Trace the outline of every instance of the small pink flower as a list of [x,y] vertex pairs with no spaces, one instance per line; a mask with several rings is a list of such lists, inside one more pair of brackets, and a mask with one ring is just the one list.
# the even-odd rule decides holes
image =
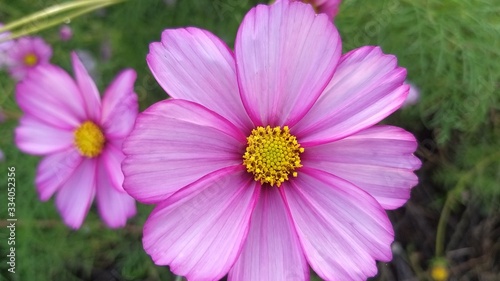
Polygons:
[[23,37],[16,40],[14,44],[7,53],[8,65],[9,70],[12,77],[17,80],[22,80],[30,70],[34,69],[39,66],[48,64],[52,54],[52,49],[41,37]]
[[127,219],[136,214],[135,201],[122,189],[123,175],[120,166],[124,156],[121,150],[122,142],[132,128],[138,112],[138,101],[133,89],[136,76],[134,70],[126,70],[119,74],[107,89],[101,101],[98,89],[74,52],[72,58],[76,81],[60,68],[52,65],[42,65],[30,72],[26,78],[17,85],[16,97],[19,107],[25,112],[15,133],[15,141],[18,147],[26,153],[46,156],[39,164],[35,182],[40,199],[46,201],[56,192],[55,203],[65,223],[73,229],[79,229],[96,195],[98,211],[106,224],[113,228],[125,226]]
[[420,98],[420,90],[413,84],[409,82],[407,82],[409,85],[410,86],[408,95],[405,101],[402,106],[403,108],[406,107],[417,104]]
[[378,122],[399,108],[407,96],[409,86],[404,84],[406,70],[398,66],[395,56],[385,54],[377,47],[362,47],[341,56],[341,41],[337,30],[326,15],[316,15],[311,7],[302,3],[282,1],[270,6],[259,5],[246,15],[237,34],[234,52],[221,40],[207,31],[195,28],[168,29],[163,32],[161,42],[151,43],[147,61],[155,78],[172,98],[155,104],[138,116],[134,129],[124,143],[124,189],[140,202],[157,205],[144,225],[143,246],[157,265],[169,265],[172,271],[191,280],[216,280],[228,274],[229,280],[308,280],[310,266],[325,280],[363,280],[377,273],[376,260],[389,261],[392,257],[390,245],[394,238],[393,229],[384,209],[396,209],[406,202],[418,180],[413,171],[422,164],[413,154],[418,144],[412,134],[394,126],[375,126]]
[[68,41],[71,39],[73,34],[72,31],[71,27],[68,25],[63,25],[59,30],[59,36],[62,41]]
[[[324,13],[328,15],[331,19],[334,19],[338,12],[340,4],[341,4],[342,0],[284,0],[287,1],[296,1],[303,2],[309,4],[313,6],[316,13]],[[280,1],[282,0],[276,0],[278,1],[276,2]]]
[[[10,40],[2,43],[0,43],[0,69],[3,69],[7,64],[7,53],[9,49],[13,46],[14,41]],[[7,38],[10,36],[10,32],[5,32],[0,34],[0,40]],[[3,27],[3,24],[0,23],[0,27]]]

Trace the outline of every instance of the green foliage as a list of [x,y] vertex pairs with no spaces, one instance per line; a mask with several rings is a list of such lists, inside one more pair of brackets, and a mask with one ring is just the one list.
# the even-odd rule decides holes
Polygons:
[[[461,174],[466,173],[497,151],[500,146],[499,124],[500,96],[500,64],[496,59],[500,54],[500,17],[492,1],[476,0],[471,1],[449,0],[434,0],[418,1],[410,0],[358,1],[343,1],[339,16],[335,21],[342,35],[345,51],[365,45],[380,45],[385,52],[395,54],[399,62],[408,72],[408,80],[417,85],[421,93],[419,103],[402,110],[391,118],[390,122],[407,128],[416,133],[421,144],[420,155],[431,161],[436,172],[435,180],[449,190],[457,184]],[[496,157],[488,168],[473,171],[466,185],[473,190],[472,196],[479,196],[480,200],[500,197],[498,184],[500,157]]]
[[470,134],[477,132],[481,125],[487,124],[492,109],[498,110],[499,99],[498,84],[500,80],[500,64],[494,59],[500,55],[500,19],[498,15],[498,8],[494,8],[493,2],[481,0],[466,1],[454,0],[401,1],[395,0],[380,1],[345,1],[340,15],[336,21],[344,39],[344,48],[348,50],[364,45],[381,45],[385,52],[396,54],[401,65],[407,68],[409,80],[418,85],[422,93],[420,101],[410,118],[417,118],[428,128],[434,130],[437,142],[441,145],[453,141],[453,133]]

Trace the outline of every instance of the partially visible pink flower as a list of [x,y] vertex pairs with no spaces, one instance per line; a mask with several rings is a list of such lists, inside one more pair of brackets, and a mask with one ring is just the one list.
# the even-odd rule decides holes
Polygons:
[[408,82],[409,86],[410,86],[409,93],[405,101],[402,106],[403,108],[409,106],[416,104],[419,101],[420,97],[420,90],[413,84]]
[[72,59],[76,82],[63,69],[52,65],[41,65],[32,71],[17,85],[16,92],[17,103],[24,113],[15,132],[15,141],[18,147],[26,153],[45,156],[38,167],[35,183],[41,201],[47,201],[53,194],[57,193],[55,203],[65,223],[72,228],[79,229],[96,195],[99,215],[108,226],[113,228],[125,226],[127,219],[136,214],[135,201],[122,189],[123,175],[120,165],[124,156],[121,150],[122,142],[132,128],[138,111],[138,100],[134,92],[135,70],[126,70],[118,75],[105,92],[101,100],[98,90],[77,56],[73,52]]
[[329,280],[363,280],[377,273],[376,260],[388,261],[392,258],[391,243],[395,236],[385,210],[398,208],[406,202],[418,180],[413,171],[422,165],[413,154],[417,146],[414,136],[401,128],[376,124],[401,106],[408,93],[408,85],[404,84],[407,70],[398,66],[396,57],[383,53],[379,47],[366,46],[341,55],[342,46],[338,32],[328,16],[315,13],[309,4],[282,1],[270,6],[259,5],[246,15],[237,33],[234,51],[210,32],[195,28],[168,29],[163,32],[161,42],[151,43],[147,61],[155,78],[172,98],[153,105],[138,116],[134,129],[124,143],[124,190],[143,203],[157,204],[144,226],[143,243],[145,250],[158,265],[169,265],[173,272],[190,280],[217,280],[228,274],[228,280],[309,280],[309,264],[320,277]]
[[[10,40],[2,43],[0,43],[0,69],[2,69],[6,66],[7,62],[7,53],[9,49],[13,46],[14,41]],[[0,40],[7,38],[10,36],[10,32],[5,32],[0,34]],[[3,24],[0,23],[0,27],[3,27]]]
[[8,59],[7,57],[9,71],[12,77],[17,80],[22,80],[30,70],[37,68],[39,66],[48,64],[50,59],[52,56],[52,49],[41,37],[23,37],[16,40],[14,44],[7,53]]
[[3,162],[4,160],[4,154],[2,150],[0,150],[0,162]]
[[99,80],[101,76],[98,71],[97,64],[97,62],[94,56],[89,50],[81,49],[76,49],[75,52],[87,71],[94,80],[97,81]]
[[62,41],[69,41],[72,37],[73,34],[72,31],[71,27],[68,25],[64,25],[60,27],[59,32],[59,36]]
[[100,55],[103,60],[106,61],[110,60],[113,52],[111,42],[108,38],[105,38],[101,44],[100,49]]
[[334,19],[338,12],[340,4],[341,4],[342,0],[278,0],[275,2],[282,1],[296,1],[303,2],[309,4],[313,6],[316,13],[324,13],[328,15],[331,19]]

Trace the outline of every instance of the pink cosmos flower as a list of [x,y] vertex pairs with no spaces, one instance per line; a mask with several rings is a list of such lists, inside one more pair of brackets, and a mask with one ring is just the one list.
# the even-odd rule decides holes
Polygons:
[[[2,69],[6,66],[7,60],[7,53],[9,49],[13,46],[13,42],[14,41],[11,40],[7,41],[0,43],[0,69]],[[5,32],[0,34],[0,40],[2,40],[7,38],[10,36],[10,32]],[[0,27],[3,27],[3,25],[4,24],[0,23]]]
[[73,35],[71,27],[68,25],[64,25],[60,27],[59,32],[59,36],[62,41],[69,41],[72,37]]
[[34,69],[38,66],[48,64],[50,59],[52,56],[52,49],[41,37],[22,37],[15,41],[14,46],[11,47],[7,53],[8,58],[8,67],[12,77],[17,80],[22,80],[30,70]]
[[362,47],[341,56],[341,42],[337,30],[326,15],[316,15],[310,6],[302,3],[282,1],[271,6],[259,5],[246,15],[237,34],[234,52],[210,32],[195,28],[168,29],[163,32],[161,42],[151,43],[147,61],[156,79],[172,98],[155,104],[138,116],[134,129],[124,143],[124,188],[130,195],[144,203],[157,204],[144,227],[143,246],[157,265],[169,265],[172,271],[191,280],[216,280],[228,274],[229,280],[306,280],[309,276],[309,265],[325,280],[362,280],[377,273],[376,260],[390,261],[393,229],[384,209],[394,209],[404,204],[418,180],[413,171],[421,166],[414,154],[417,144],[412,134],[394,126],[373,126],[400,107],[409,91],[404,83],[406,70],[398,66],[395,56],[385,54],[377,47]]
[[[314,7],[314,10],[318,13],[324,13],[328,15],[331,19],[334,19],[337,14],[339,9],[339,5],[340,5],[342,1],[340,0],[284,0],[287,1],[298,1],[310,4]],[[280,1],[282,0],[278,0],[276,1]]]
[[26,153],[46,156],[39,164],[35,182],[40,199],[44,201],[48,200],[53,194],[57,193],[55,203],[65,223],[73,229],[79,229],[96,195],[97,199],[97,206],[100,216],[108,226],[114,228],[124,226],[127,219],[136,214],[135,201],[122,189],[123,175],[120,166],[124,156],[121,150],[122,142],[132,128],[138,112],[138,101],[133,89],[136,76],[134,70],[126,70],[119,74],[107,89],[101,101],[98,90],[77,56],[73,52],[72,59],[76,82],[61,68],[51,65],[42,65],[30,72],[25,79],[17,85],[16,97],[19,107],[25,112],[15,133],[15,141],[18,147]]
[[420,98],[420,91],[418,87],[413,84],[409,82],[407,82],[409,85],[409,92],[407,97],[405,101],[402,106],[402,108],[417,104]]

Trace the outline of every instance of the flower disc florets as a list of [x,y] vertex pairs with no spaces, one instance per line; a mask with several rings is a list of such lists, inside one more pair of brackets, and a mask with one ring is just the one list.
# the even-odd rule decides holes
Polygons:
[[30,67],[35,66],[38,62],[38,58],[35,54],[31,53],[25,55],[23,59],[25,65]]
[[86,121],[76,130],[74,134],[75,138],[75,143],[77,148],[82,155],[90,158],[98,156],[102,151],[104,147],[105,142],[105,138],[100,128],[96,124],[91,121]]
[[278,126],[273,128],[271,126],[263,127],[260,126],[252,130],[251,134],[247,139],[247,146],[246,151],[243,156],[243,163],[246,167],[248,173],[253,173],[255,182],[260,180],[261,184],[267,183],[274,187],[275,183],[279,187],[284,181],[288,180],[290,173],[293,177],[297,177],[296,169],[302,167],[300,157],[300,153],[304,153],[304,148],[301,148],[295,136],[290,134],[288,126],[282,128]]

